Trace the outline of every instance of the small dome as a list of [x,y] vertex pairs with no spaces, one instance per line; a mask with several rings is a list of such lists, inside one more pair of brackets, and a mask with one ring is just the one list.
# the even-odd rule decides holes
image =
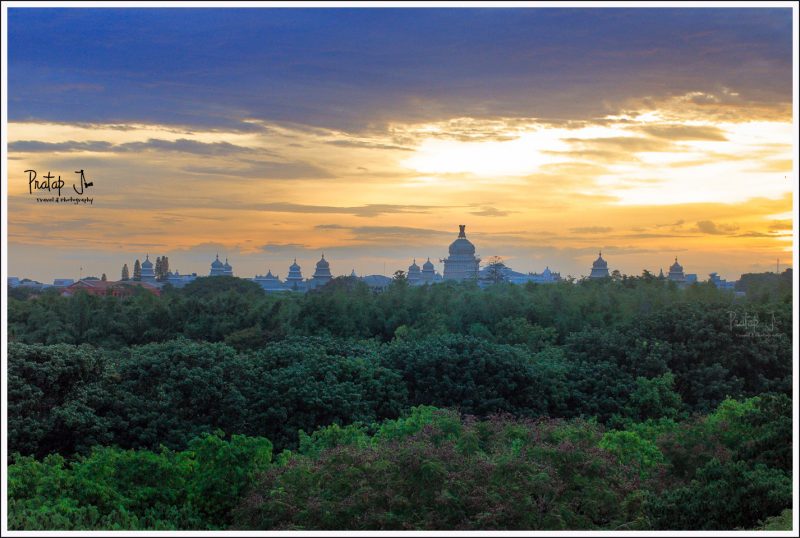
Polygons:
[[418,272],[420,271],[420,267],[416,264],[416,260],[414,259],[411,266],[408,267],[409,272]]
[[357,278],[357,275],[354,268],[353,268],[351,273],[350,276],[354,278]]
[[147,254],[146,259],[141,265],[142,268],[151,268],[153,267],[153,263],[149,261],[149,254],[148,256]]
[[607,262],[602,258],[602,254],[600,251],[598,258],[598,259],[593,262],[593,268],[606,268],[607,266]]
[[274,279],[276,278],[271,272],[271,268],[266,275],[265,278],[270,279]]
[[289,267],[290,271],[299,271],[301,268],[297,263],[295,258],[292,265]]
[[670,272],[681,272],[683,271],[683,267],[679,264],[676,256],[674,264],[670,266]]
[[224,268],[227,269],[232,269],[232,267],[228,262],[228,261],[227,257],[224,264]]
[[433,271],[434,269],[434,264],[431,262],[429,256],[427,260],[423,265],[423,270],[429,271]]
[[323,253],[320,261],[317,262],[316,267],[319,268],[327,268],[329,267],[329,263],[324,257],[324,253]]
[[219,261],[219,257],[217,253],[216,259],[212,262],[211,267],[214,268],[221,268],[223,267],[223,263]]
[[549,266],[543,271],[543,275],[548,276],[552,275],[551,274],[551,271],[549,270]]

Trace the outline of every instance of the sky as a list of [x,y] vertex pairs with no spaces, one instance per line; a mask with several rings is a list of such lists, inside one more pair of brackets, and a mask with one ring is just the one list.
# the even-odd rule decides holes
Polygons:
[[[269,270],[283,278],[295,257],[308,278],[323,251],[334,274],[389,274],[430,257],[439,271],[461,223],[483,260],[500,255],[514,270],[540,272],[546,268],[577,277],[587,274],[600,249],[611,268],[629,274],[666,269],[675,259],[703,281],[712,270],[730,279],[791,264],[793,175],[792,76],[792,12],[790,8],[458,8],[390,9],[210,8],[100,9],[8,8],[8,213],[9,275],[42,280],[92,275],[118,279],[122,264],[167,255],[173,270],[206,274],[215,255],[229,259],[237,276],[251,277]],[[28,170],[65,179],[64,196],[74,196],[75,170],[85,171],[91,205],[36,202],[52,192],[31,190]]]

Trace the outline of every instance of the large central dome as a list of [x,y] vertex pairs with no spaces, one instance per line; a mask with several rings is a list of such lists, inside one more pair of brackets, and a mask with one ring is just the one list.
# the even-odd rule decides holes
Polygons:
[[475,252],[475,246],[466,238],[465,231],[465,225],[459,225],[460,231],[458,237],[449,247],[449,254],[452,256],[474,256]]

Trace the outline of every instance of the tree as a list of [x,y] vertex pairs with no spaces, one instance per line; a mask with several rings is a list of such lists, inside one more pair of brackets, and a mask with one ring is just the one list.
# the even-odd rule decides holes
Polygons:
[[492,256],[488,261],[485,270],[485,274],[482,280],[494,284],[506,281],[505,271],[508,269],[500,256]]
[[107,277],[105,273],[102,273],[101,277],[101,281],[107,281]]
[[161,280],[162,268],[162,258],[157,256],[154,269],[154,273],[156,280]]
[[408,279],[407,278],[404,271],[402,270],[398,270],[394,272],[392,280],[396,282],[404,282]]
[[127,264],[124,264],[122,269],[121,276],[121,280],[123,281],[127,281],[130,279],[129,270]]
[[169,264],[168,257],[164,256],[162,259],[162,279],[166,279],[169,272]]
[[141,279],[141,265],[138,259],[137,258],[134,265],[133,276],[133,280],[136,281],[140,281]]

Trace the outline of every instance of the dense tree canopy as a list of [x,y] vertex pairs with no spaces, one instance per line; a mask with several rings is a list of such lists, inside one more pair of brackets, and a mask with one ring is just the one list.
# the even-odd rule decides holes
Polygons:
[[127,298],[10,290],[8,364],[9,522],[16,529],[609,529],[613,530],[774,528],[790,521],[792,457],[792,296],[781,277],[749,276],[745,298],[705,284],[682,289],[652,276],[620,276],[599,281],[519,286],[500,281],[484,289],[472,283],[414,287],[398,278],[379,294],[355,278],[338,278],[314,292],[267,294],[253,282],[229,277],[200,278],[180,290],[166,285],[159,297],[142,290]]

